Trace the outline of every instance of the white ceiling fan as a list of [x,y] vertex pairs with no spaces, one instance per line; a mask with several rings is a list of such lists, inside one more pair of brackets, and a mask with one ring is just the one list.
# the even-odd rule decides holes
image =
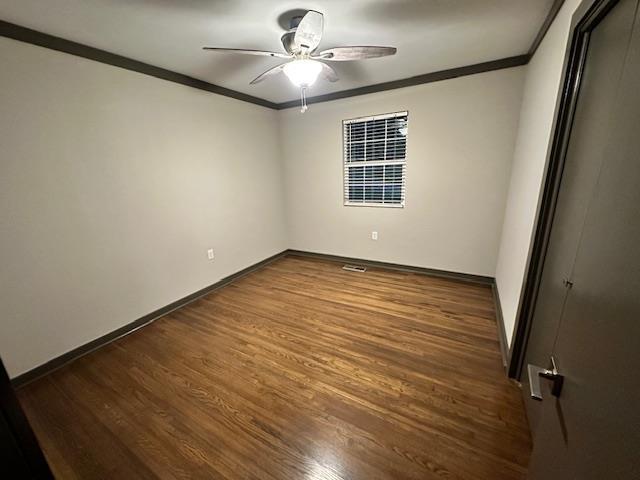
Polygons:
[[290,61],[267,70],[249,83],[256,84],[270,77],[283,72],[295,86],[300,87],[301,93],[302,112],[307,111],[306,90],[309,86],[313,85],[319,76],[330,82],[336,82],[338,77],[334,69],[324,61],[351,61],[388,56],[396,53],[397,49],[393,47],[367,46],[350,46],[333,48],[315,53],[322,39],[324,19],[322,13],[311,10],[303,16],[293,17],[290,22],[290,28],[281,38],[285,53],[257,50],[210,47],[202,47],[205,50],[282,58],[290,59]]

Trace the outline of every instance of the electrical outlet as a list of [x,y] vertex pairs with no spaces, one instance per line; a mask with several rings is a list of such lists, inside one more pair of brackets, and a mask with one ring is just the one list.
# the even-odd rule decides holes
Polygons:
[[374,240],[378,240],[378,232],[376,231],[372,231],[371,234],[371,239]]
[[214,253],[213,249],[208,249],[207,251],[207,255],[209,260],[213,260],[214,258]]

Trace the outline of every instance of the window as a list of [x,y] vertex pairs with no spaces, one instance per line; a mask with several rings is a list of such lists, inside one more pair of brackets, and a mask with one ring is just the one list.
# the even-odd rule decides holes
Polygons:
[[405,197],[406,143],[408,124],[408,112],[394,113],[343,121],[344,167],[344,205],[403,207]]

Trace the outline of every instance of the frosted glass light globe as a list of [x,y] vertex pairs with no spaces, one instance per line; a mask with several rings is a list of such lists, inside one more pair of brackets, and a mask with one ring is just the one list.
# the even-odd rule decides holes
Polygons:
[[322,64],[318,61],[306,59],[296,60],[288,63],[284,66],[284,72],[291,82],[298,87],[307,87],[314,84],[322,68]]

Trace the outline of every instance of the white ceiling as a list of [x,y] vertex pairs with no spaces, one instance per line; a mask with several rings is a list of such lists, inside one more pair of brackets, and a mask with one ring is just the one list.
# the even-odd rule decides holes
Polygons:
[[315,9],[325,14],[325,32],[320,49],[344,45],[385,45],[398,47],[396,56],[348,63],[333,62],[341,80],[333,84],[319,80],[308,94],[312,96],[410,77],[441,70],[524,54],[528,51],[554,0],[325,0],[305,1],[255,0],[0,0],[0,19],[158,66],[277,103],[299,98],[298,92],[282,75],[251,87],[249,81],[267,69],[280,63],[281,59],[213,53],[200,50],[203,45],[282,51],[280,37],[284,31],[278,20],[284,12],[296,9]]

